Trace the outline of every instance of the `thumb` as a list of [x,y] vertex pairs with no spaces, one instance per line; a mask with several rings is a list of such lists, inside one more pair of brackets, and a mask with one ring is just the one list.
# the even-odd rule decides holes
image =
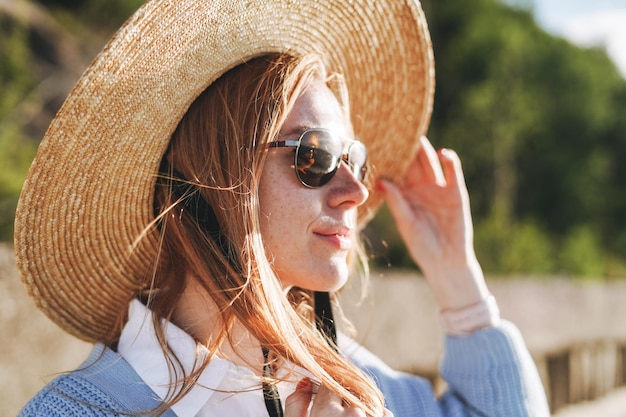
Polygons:
[[311,380],[308,378],[303,378],[298,384],[294,393],[288,396],[285,401],[285,417],[307,417],[308,413],[308,409],[310,405],[313,393],[313,388]]

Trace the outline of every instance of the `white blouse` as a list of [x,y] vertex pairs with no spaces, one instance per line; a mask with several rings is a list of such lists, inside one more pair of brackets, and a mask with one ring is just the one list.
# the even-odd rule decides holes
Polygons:
[[[235,416],[266,417],[267,413],[260,379],[249,369],[215,356],[200,375],[198,381],[186,396],[171,407],[172,411],[179,417]],[[132,300],[129,309],[129,319],[122,332],[118,346],[118,352],[126,360],[142,379],[158,396],[161,400],[165,400],[172,382],[168,364],[156,337],[154,330],[151,311],[138,300]],[[174,324],[168,322],[165,328],[166,336],[171,348],[181,363],[187,375],[197,368],[209,354],[208,348],[196,343],[192,337]],[[278,384],[279,395],[283,400],[295,391],[295,383],[305,376],[311,376],[305,371],[297,368],[291,378]],[[175,380],[182,377],[182,371],[178,368]],[[285,371],[277,373],[279,377],[285,375]]]

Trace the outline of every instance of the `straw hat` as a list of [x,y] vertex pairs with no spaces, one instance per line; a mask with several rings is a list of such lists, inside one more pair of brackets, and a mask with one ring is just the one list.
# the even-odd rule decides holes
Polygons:
[[[369,147],[371,164],[387,177],[400,178],[417,148],[419,136],[425,134],[430,117],[434,85],[433,56],[425,18],[417,0],[176,0],[151,0],[138,10],[124,25],[81,77],[48,129],[29,172],[18,205],[15,228],[15,251],[22,280],[39,308],[66,331],[86,341],[110,341],[117,336],[114,324],[150,273],[157,249],[157,233],[144,231],[153,218],[153,195],[159,164],[173,131],[195,98],[223,73],[248,59],[270,52],[322,53],[330,69],[344,73],[350,95],[355,134]],[[381,203],[375,191],[367,208],[371,211]]]

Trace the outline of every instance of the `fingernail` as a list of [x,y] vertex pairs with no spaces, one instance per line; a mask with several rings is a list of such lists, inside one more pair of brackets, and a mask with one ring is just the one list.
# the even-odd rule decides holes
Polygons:
[[296,387],[296,390],[304,391],[305,390],[311,390],[311,385],[312,387],[311,381],[307,376],[299,381]]
[[452,155],[452,151],[450,149],[446,148],[442,148],[440,151],[441,154],[446,157],[450,158]]

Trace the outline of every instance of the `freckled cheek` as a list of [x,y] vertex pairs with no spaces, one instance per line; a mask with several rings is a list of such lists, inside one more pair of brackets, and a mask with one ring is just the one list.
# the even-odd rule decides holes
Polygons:
[[275,190],[272,190],[264,194],[260,201],[261,220],[260,218],[262,236],[267,243],[274,240],[290,229],[286,223],[288,223],[291,216],[289,206],[285,204],[283,196]]
[[[311,209],[312,201],[307,204],[298,194],[284,190],[277,191],[266,194],[266,200],[261,202],[262,217],[261,224],[261,233],[267,245],[272,246],[277,245],[282,246],[281,242],[290,241],[289,246],[295,246],[303,244],[308,231],[309,224],[315,216],[311,216]],[[274,251],[278,248],[273,247]]]
[[289,170],[286,166],[279,165],[275,166],[267,164],[259,186],[259,200],[261,215],[261,230],[263,237],[266,242],[277,240],[293,239],[297,237],[304,237],[309,223],[315,219],[315,212],[319,211],[319,207],[315,208],[318,197],[314,191],[305,188],[298,182],[293,173],[293,169]]

